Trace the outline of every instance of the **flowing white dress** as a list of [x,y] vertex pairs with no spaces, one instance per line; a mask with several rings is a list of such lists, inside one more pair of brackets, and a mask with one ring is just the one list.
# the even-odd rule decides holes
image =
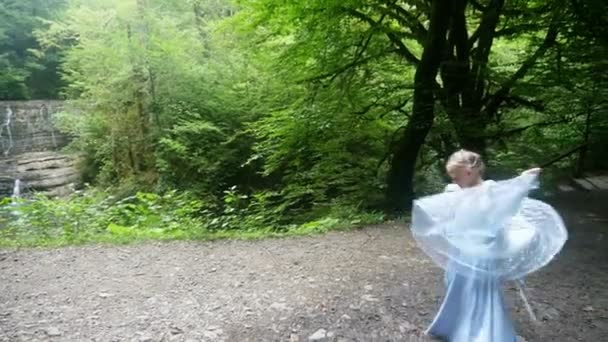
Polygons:
[[518,280],[546,265],[561,249],[567,239],[567,232],[561,218],[552,207],[540,201],[527,198],[527,194],[536,184],[536,175],[523,175],[506,181],[487,181],[474,188],[461,189],[451,184],[447,190],[455,190],[419,199],[414,202],[412,218],[412,232],[420,247],[440,266],[446,270],[446,295],[438,313],[428,330],[431,334],[442,337],[451,342],[514,342],[516,336],[502,298],[501,285],[505,280]]

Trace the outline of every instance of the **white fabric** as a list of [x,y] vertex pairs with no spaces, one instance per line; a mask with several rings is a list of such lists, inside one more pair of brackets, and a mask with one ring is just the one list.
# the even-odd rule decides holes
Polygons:
[[560,251],[568,237],[567,231],[561,218],[551,206],[540,201],[527,198],[527,194],[536,184],[536,176],[528,174],[504,181],[487,181],[477,187],[461,189],[455,184],[449,185],[444,193],[426,197],[414,201],[412,217],[412,232],[420,247],[442,268],[466,274],[477,276],[491,275],[505,279],[518,279],[546,265]]

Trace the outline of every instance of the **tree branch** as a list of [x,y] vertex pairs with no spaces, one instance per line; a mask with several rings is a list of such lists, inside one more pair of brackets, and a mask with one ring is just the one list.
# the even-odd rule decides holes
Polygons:
[[494,38],[494,33],[499,20],[500,14],[504,5],[504,0],[492,0],[491,4],[484,13],[478,28],[479,33],[478,44],[476,50],[472,55],[473,57],[473,61],[471,69],[473,93],[472,97],[479,100],[477,107],[481,107],[481,100],[485,91],[485,85],[487,66],[490,53]]
[[477,1],[473,0],[470,0],[472,7],[479,11],[484,12],[488,9],[486,8],[488,7],[484,6]]
[[542,44],[538,48],[520,67],[501,87],[496,93],[488,97],[486,101],[485,111],[491,118],[500,105],[507,97],[512,88],[528,71],[536,62],[540,57],[544,55],[549,48],[555,43],[558,32],[558,24],[560,16],[562,15],[556,14],[553,18],[544,40]]
[[528,107],[532,108],[537,111],[542,113],[545,109],[544,105],[542,101],[534,100],[529,100],[517,95],[512,95],[505,98],[505,102],[517,103],[518,104]]
[[383,118],[389,113],[393,111],[397,111],[403,114],[409,118],[410,114],[402,109],[412,98],[406,98],[402,101],[398,102],[398,103],[391,106],[387,106],[386,104],[382,104],[378,105],[384,96],[380,96],[375,100],[371,103],[367,105],[360,110],[352,113],[354,114],[361,115],[368,113],[375,105],[379,108],[383,108],[385,111],[379,115],[379,118]]
[[427,13],[431,13],[431,1],[429,0],[410,0],[407,2],[416,6],[416,8],[420,9],[422,12]]
[[377,6],[380,10],[391,16],[392,18],[396,20],[402,25],[409,28],[415,38],[420,44],[424,44],[428,32],[426,29],[420,22],[417,17],[402,7],[398,5],[394,2],[391,2],[385,5],[388,7]]
[[371,103],[367,105],[360,110],[359,111],[355,111],[354,114],[361,115],[363,115],[367,113],[375,106],[380,102],[380,98],[377,98]]
[[[367,49],[377,27],[371,26],[368,32],[367,37],[368,38],[362,37],[361,42],[357,47],[355,55],[352,62],[332,73],[323,75],[322,79],[326,77],[331,76],[330,82],[333,82],[334,79],[342,73],[348,70],[352,67],[359,65],[368,61],[368,58],[362,61],[360,59]],[[377,25],[380,25],[384,19],[386,15],[383,14],[379,20]],[[384,52],[376,55],[378,57],[382,56],[385,54]],[[361,61],[363,63],[358,63]]]
[[501,37],[510,36],[518,33],[521,31],[527,31],[532,30],[537,28],[539,26],[535,23],[525,23],[527,24],[523,24],[504,28],[495,32],[495,36],[497,37]]
[[382,32],[386,34],[389,39],[396,47],[396,52],[410,63],[416,66],[419,62],[418,58],[414,55],[409,50],[397,35],[392,31],[381,25],[376,21],[363,13],[353,9],[347,8],[343,8],[344,11],[354,17],[362,21],[367,22],[370,26],[374,27],[378,27]]
[[388,143],[388,147],[385,154],[379,161],[377,164],[376,168],[376,172],[377,174],[379,170],[382,165],[383,164],[388,160],[391,155],[394,148],[395,144],[397,141],[396,136],[397,138],[397,134],[401,133],[405,128],[406,130],[406,126],[401,126],[395,130],[389,139]]
[[473,33],[469,39],[468,44],[469,42],[469,50],[472,50],[472,48],[475,43],[479,38],[481,30],[480,31],[480,27],[478,27]]
[[[377,27],[373,26],[371,26],[367,37],[365,41],[357,53],[354,59],[355,61],[358,60],[367,49],[372,38],[374,34],[374,31],[376,31]],[[376,26],[380,26],[382,22],[383,22],[387,14],[383,14],[379,20]]]
[[[489,139],[497,139],[509,137],[523,132],[531,128],[538,127],[545,127],[560,124],[571,122],[574,118],[564,118],[560,120],[554,121],[543,122],[539,122],[524,126],[520,127],[507,131],[500,132],[492,135],[486,135],[482,138]],[[577,117],[581,115],[577,115]]]
[[364,58],[356,59],[351,62],[336,69],[330,72],[325,73],[296,81],[296,82],[300,83],[321,80],[330,77],[333,79],[351,68],[367,63],[369,61],[386,55],[388,53],[396,51],[394,50],[386,50],[382,52],[371,56],[369,56]]
[[406,112],[402,109],[411,99],[412,98],[407,98],[392,107],[384,114],[380,116],[382,117],[391,111],[396,110],[394,111],[398,111],[403,114],[407,117],[409,118],[410,117],[410,113]]

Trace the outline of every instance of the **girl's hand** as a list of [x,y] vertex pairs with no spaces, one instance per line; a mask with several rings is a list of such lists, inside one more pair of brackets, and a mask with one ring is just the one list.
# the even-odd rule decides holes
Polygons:
[[527,170],[523,172],[522,171],[522,175],[536,175],[536,176],[540,174],[542,170],[541,168],[534,168]]

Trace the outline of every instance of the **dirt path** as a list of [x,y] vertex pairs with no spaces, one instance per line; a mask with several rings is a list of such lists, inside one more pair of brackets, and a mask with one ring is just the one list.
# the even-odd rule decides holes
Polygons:
[[[306,341],[315,339],[329,341],[423,341],[419,334],[430,322],[442,296],[441,274],[416,247],[407,229],[401,226],[386,225],[359,230],[314,237],[269,240],[253,242],[231,241],[207,243],[179,242],[120,247],[94,246],[48,250],[0,251],[0,341]],[[506,291],[517,325],[518,332],[529,341],[608,341],[608,243],[605,236],[608,213],[569,205],[562,209],[573,235],[565,250],[551,265],[528,280],[531,300],[542,322],[536,326],[531,324],[514,288],[508,286]]]

